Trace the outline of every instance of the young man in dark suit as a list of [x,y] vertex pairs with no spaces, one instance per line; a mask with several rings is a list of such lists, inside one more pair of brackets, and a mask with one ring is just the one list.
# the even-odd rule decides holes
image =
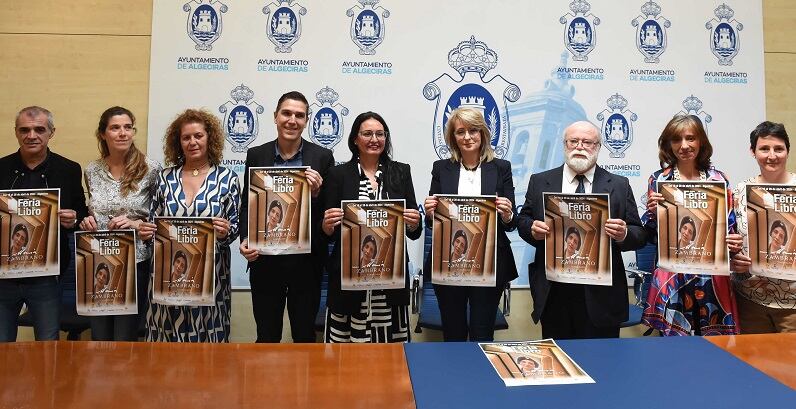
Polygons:
[[[536,248],[535,261],[529,265],[529,278],[534,305],[532,317],[535,322],[541,321],[543,337],[559,339],[586,338],[618,338],[620,324],[628,318],[628,296],[622,251],[632,251],[644,246],[646,237],[638,215],[635,199],[627,178],[612,174],[596,165],[602,140],[599,131],[591,122],[581,121],[573,124],[566,128],[563,139],[566,162],[563,166],[530,176],[526,199],[518,218],[519,235]],[[607,234],[611,239],[612,253],[612,286],[605,286],[560,283],[548,281],[545,272],[545,239],[552,231],[544,221],[543,192],[584,193],[609,193],[611,214],[604,227]]]
[[314,323],[320,300],[320,285],[323,265],[328,254],[326,242],[317,234],[312,235],[311,254],[281,255],[260,255],[257,249],[248,247],[248,171],[252,167],[289,166],[309,166],[306,175],[310,183],[312,200],[311,211],[312,226],[319,226],[323,216],[323,203],[319,197],[324,178],[334,163],[332,151],[303,139],[301,135],[308,121],[308,101],[300,92],[292,91],[280,96],[274,116],[277,132],[277,139],[248,150],[242,195],[241,218],[241,238],[240,253],[249,261],[250,279],[253,309],[257,330],[257,342],[281,342],[284,309],[287,304],[293,342],[315,342]]

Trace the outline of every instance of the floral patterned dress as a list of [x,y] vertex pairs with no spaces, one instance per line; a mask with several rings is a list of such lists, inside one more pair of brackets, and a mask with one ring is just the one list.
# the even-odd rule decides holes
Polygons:
[[[678,335],[730,335],[739,333],[736,302],[729,276],[720,276],[674,273],[657,268],[653,272],[642,318],[645,324],[667,336]],[[700,172],[700,180],[723,181],[727,187],[728,212],[727,221],[729,232],[735,232],[735,215],[733,210],[732,197],[726,175],[712,167],[706,172]],[[675,168],[665,168],[655,172],[650,176],[648,184],[648,195],[656,191],[656,181],[681,180]],[[650,242],[657,242],[657,218],[655,213],[648,210],[641,219],[647,231]]]

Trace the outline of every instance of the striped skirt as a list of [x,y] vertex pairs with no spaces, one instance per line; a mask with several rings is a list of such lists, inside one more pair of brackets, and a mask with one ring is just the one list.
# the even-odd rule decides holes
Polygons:
[[333,312],[327,308],[324,332],[324,342],[329,343],[393,343],[410,341],[408,306],[389,306],[386,301],[386,297],[383,291],[374,290],[369,292],[368,296],[360,305],[360,310],[356,313],[350,315],[338,314]]

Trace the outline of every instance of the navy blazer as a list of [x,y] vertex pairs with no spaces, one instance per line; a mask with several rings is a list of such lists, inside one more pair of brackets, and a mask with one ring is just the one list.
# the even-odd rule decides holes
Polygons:
[[[510,199],[514,210],[515,195],[510,162],[500,159],[496,159],[481,164],[481,195],[495,195]],[[517,216],[516,213],[508,225],[499,218],[497,236],[496,286],[502,289],[506,283],[518,277],[514,256],[506,232],[513,231],[516,227]],[[447,159],[434,161],[432,169],[432,177],[429,195],[440,194],[458,194],[461,164]],[[431,257],[429,253],[426,258],[424,265],[424,270],[431,278]],[[429,227],[433,226],[433,222],[427,218],[426,222]]]
[[[628,294],[622,251],[633,251],[644,246],[646,242],[646,234],[639,218],[638,211],[632,190],[626,177],[612,174],[597,165],[592,185],[592,193],[609,193],[611,218],[625,220],[627,224],[627,236],[620,244],[612,239],[612,286],[584,285],[586,307],[593,325],[604,327],[618,325],[628,319]],[[545,240],[534,240],[531,233],[531,226],[534,220],[544,221],[544,213],[543,192],[561,192],[563,178],[563,165],[551,170],[532,175],[529,181],[525,202],[518,217],[519,235],[536,248],[535,261],[529,264],[529,279],[534,305],[532,317],[535,322],[539,321],[544,310],[550,286],[545,273]]]
[[[327,269],[329,277],[327,305],[332,312],[349,315],[359,311],[359,307],[366,296],[366,291],[346,290],[341,290],[341,263],[340,226],[338,225],[331,237],[327,237],[319,225],[318,231],[334,243],[333,251],[327,262]],[[359,196],[360,176],[357,161],[349,161],[331,169],[328,177],[323,186],[324,192],[325,208],[340,208],[342,200],[357,200]],[[418,209],[409,165],[392,160],[384,170],[382,191],[386,199],[405,199],[407,209]],[[406,276],[405,289],[395,289],[385,290],[387,305],[409,305],[409,284],[408,253],[405,253],[406,267]],[[422,224],[414,231],[406,230],[406,235],[409,239],[416,240],[422,233]]]
[[[312,258],[302,254],[290,255],[261,255],[256,259],[248,264],[253,274],[264,269],[278,260],[281,267],[287,264],[296,267],[289,273],[294,274],[306,274],[311,273],[320,277],[325,259],[328,253],[327,245],[324,239],[318,235],[317,231],[313,231],[311,247]],[[241,194],[240,227],[240,238],[244,241],[248,236],[248,200],[249,168],[274,166],[276,139],[248,150],[245,165],[244,184]],[[333,151],[302,139],[302,164],[316,170],[325,181],[329,171],[334,164]],[[311,228],[320,225],[323,217],[323,201],[322,192],[319,196],[311,200]],[[310,260],[314,263],[306,264]],[[287,273],[285,270],[279,273]]]

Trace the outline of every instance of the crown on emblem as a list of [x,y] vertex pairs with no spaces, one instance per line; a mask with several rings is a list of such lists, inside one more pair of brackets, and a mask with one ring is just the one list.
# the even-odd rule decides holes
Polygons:
[[316,94],[316,99],[319,103],[324,104],[331,104],[338,100],[339,94],[330,87],[326,86],[320,90]]
[[642,5],[641,10],[641,11],[644,15],[651,16],[655,16],[659,15],[661,11],[661,7],[656,3],[655,2],[650,0]]
[[373,22],[374,20],[374,16],[372,15],[363,15],[361,18],[362,21],[365,22]]
[[734,15],[734,11],[726,4],[721,4],[721,5],[717,7],[714,11],[714,15],[719,19],[724,19],[728,20],[732,18]]
[[242,111],[238,111],[234,113],[236,118],[240,118],[244,119],[248,117],[247,116],[246,112]]
[[570,10],[577,15],[578,13],[583,14],[588,13],[591,7],[587,1],[583,0],[573,0],[569,5]]
[[358,0],[358,1],[363,7],[368,5],[372,6],[378,3],[381,0]]
[[278,19],[284,19],[289,20],[290,16],[290,14],[286,12],[280,12],[278,15]]
[[689,113],[698,112],[700,111],[703,105],[702,101],[698,98],[693,95],[691,95],[684,100],[682,104],[683,108]]
[[230,93],[231,98],[237,102],[246,101],[250,100],[254,96],[254,92],[249,88],[242,84],[241,85],[233,89]]
[[200,17],[210,17],[211,15],[211,11],[206,9],[202,10],[200,10],[198,14],[199,14]]
[[575,23],[574,27],[575,27],[576,31],[578,29],[585,29],[585,23],[579,22],[581,23]]
[[448,61],[449,65],[463,76],[467,72],[477,72],[482,76],[497,65],[497,54],[482,41],[477,41],[473,35],[470,40],[460,42],[457,47],[451,50],[448,55]]
[[332,114],[330,113],[321,113],[319,116],[321,121],[331,121],[332,117]]
[[613,95],[608,99],[606,100],[607,106],[613,110],[622,110],[628,105],[628,101],[622,96],[617,93]]
[[484,97],[468,96],[466,97],[460,97],[460,105],[465,106],[478,106],[483,107],[485,98]]

